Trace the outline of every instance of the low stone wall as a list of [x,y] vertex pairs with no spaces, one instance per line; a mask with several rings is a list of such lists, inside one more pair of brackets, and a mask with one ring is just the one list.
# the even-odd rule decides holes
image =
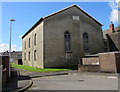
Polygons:
[[93,57],[93,55],[91,56],[83,57],[82,60],[82,64],[79,64],[78,67],[79,71],[84,71],[99,72],[107,72],[120,73],[120,52],[108,52],[106,53],[99,53],[97,57]]
[[0,65],[0,92],[2,91],[2,65]]
[[94,57],[83,57],[82,60],[82,64],[85,65],[99,65],[99,60],[98,56]]
[[82,63],[78,65],[78,70],[82,72],[99,72],[100,70],[99,63],[99,59],[98,55],[90,55],[88,56],[84,56],[82,59]]
[[110,52],[108,53],[101,53],[99,54],[100,66],[100,71],[103,72],[115,72],[116,74],[116,72],[119,73],[120,73],[120,53],[118,52]]
[[78,70],[82,72],[99,72],[100,70],[100,69],[99,65],[79,65],[79,66]]

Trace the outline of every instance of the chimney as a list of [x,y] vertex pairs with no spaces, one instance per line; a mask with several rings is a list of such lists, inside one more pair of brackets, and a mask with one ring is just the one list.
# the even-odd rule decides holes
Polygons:
[[112,21],[110,25],[110,30],[111,32],[115,32],[114,27],[114,25]]

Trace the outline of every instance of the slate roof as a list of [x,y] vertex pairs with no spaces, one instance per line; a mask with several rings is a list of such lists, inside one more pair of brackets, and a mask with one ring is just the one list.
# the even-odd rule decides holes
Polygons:
[[[104,30],[103,33],[103,38],[106,39],[107,39],[106,36],[106,34],[110,34],[113,33],[109,30],[111,29],[106,29],[108,30]],[[120,32],[120,26],[114,28],[115,30],[115,32]]]

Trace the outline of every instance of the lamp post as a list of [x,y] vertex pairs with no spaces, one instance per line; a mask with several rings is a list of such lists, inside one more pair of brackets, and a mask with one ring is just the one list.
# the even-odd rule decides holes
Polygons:
[[12,30],[12,22],[16,20],[13,19],[10,19],[10,36],[9,49],[9,79],[11,75],[11,69],[10,71],[11,67],[10,69],[11,56],[11,40],[12,36],[11,38]]

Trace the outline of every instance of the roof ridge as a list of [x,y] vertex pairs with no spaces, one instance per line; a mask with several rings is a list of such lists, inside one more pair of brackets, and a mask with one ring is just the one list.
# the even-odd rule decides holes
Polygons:
[[73,4],[69,6],[58,11],[48,15],[42,18],[45,19],[49,17],[59,13],[73,7],[76,7],[84,13],[89,17],[91,18],[99,24],[103,26],[103,24],[102,24],[95,18],[91,16],[91,15],[81,8],[76,4]]
[[29,30],[21,37],[24,38],[25,36],[26,35],[33,29],[41,22],[45,19],[49,17],[57,14],[68,9],[73,7],[77,7],[78,9],[84,13],[89,17],[91,18],[100,25],[103,26],[103,24],[101,24],[98,20],[94,18],[89,14],[81,8],[76,4],[72,4],[72,5],[62,9],[56,12],[44,17],[41,17]]
[[44,19],[48,17],[56,14],[63,11],[75,6],[79,7],[75,4],[73,4],[67,7],[57,11],[48,15],[42,18]]

